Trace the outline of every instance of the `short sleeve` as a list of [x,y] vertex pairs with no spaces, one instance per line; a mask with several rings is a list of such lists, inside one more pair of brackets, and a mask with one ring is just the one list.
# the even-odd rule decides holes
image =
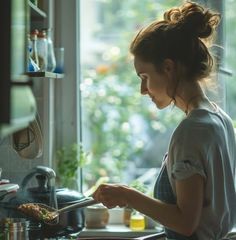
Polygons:
[[200,163],[200,162],[196,160],[191,159],[189,160],[177,161],[173,164],[171,174],[174,179],[181,180],[189,177],[195,174],[199,174],[205,178],[206,178],[206,176],[203,167]]
[[207,151],[209,144],[209,134],[206,128],[200,124],[193,123],[189,122],[186,122],[180,126],[173,135],[172,138],[169,149],[169,156],[171,176],[174,179],[182,180],[191,176],[195,174],[199,174],[205,178],[206,178],[206,170],[205,172],[207,161]]

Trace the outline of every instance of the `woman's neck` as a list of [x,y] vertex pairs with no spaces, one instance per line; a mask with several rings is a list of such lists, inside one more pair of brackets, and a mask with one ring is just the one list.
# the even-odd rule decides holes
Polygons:
[[191,84],[187,85],[180,90],[175,99],[176,101],[176,106],[182,110],[187,116],[193,109],[200,108],[212,108],[212,105],[207,97],[201,87],[198,83],[194,84]]

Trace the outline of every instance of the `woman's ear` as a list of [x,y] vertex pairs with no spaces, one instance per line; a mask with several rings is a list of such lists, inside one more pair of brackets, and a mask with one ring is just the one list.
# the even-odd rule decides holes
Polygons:
[[175,62],[173,60],[169,59],[165,59],[162,65],[162,68],[165,73],[170,77],[171,75],[172,77],[174,73],[175,75],[176,65],[175,67]]

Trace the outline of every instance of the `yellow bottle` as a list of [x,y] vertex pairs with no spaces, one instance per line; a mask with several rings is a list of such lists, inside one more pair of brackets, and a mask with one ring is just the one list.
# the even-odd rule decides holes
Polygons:
[[130,226],[131,230],[140,231],[145,229],[145,220],[144,216],[140,213],[136,211],[134,211],[131,216],[130,221]]

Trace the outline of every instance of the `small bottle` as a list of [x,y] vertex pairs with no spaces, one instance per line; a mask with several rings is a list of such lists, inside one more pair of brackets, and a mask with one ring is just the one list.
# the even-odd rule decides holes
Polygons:
[[31,38],[29,33],[27,36],[28,37],[27,40],[27,55],[30,54],[31,54],[32,50],[32,43]]
[[28,36],[28,45],[27,60],[27,71],[30,72],[36,72],[40,70],[38,66],[32,58],[33,45],[30,37],[30,33]]
[[40,72],[41,71],[43,72],[47,70],[47,64],[48,48],[46,36],[46,31],[44,30],[40,31],[39,30],[37,44],[38,56]]
[[145,219],[143,215],[144,214],[142,214],[137,211],[133,211],[135,212],[132,212],[130,220],[130,226],[131,230],[137,231],[141,231],[145,229]]
[[32,44],[32,50],[30,56],[31,54],[31,57],[38,66],[39,66],[38,54],[37,45],[37,40],[38,30],[36,29],[32,31],[31,32],[30,37]]
[[57,48],[53,49],[55,50],[56,64],[56,68],[54,70],[55,73],[64,73],[64,48],[62,47]]
[[46,36],[47,42],[47,71],[52,72],[55,70],[56,66],[56,61],[55,56],[53,43],[52,38],[51,34],[52,35],[51,29],[50,29],[45,30],[47,31],[47,38]]

